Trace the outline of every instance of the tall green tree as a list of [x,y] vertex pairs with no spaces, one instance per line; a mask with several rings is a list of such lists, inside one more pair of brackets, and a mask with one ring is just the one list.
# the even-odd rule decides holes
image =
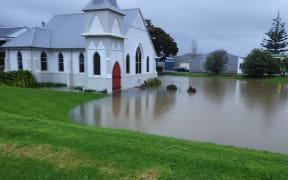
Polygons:
[[154,46],[158,56],[165,58],[166,57],[177,55],[179,48],[178,50],[177,44],[173,38],[161,28],[160,27],[156,27],[152,24],[151,20],[146,20],[146,24],[148,29]]
[[280,64],[280,68],[282,75],[286,75],[286,74],[288,71],[288,58],[287,57],[283,59],[281,59]]
[[265,33],[267,36],[267,38],[264,38],[263,43],[262,41],[261,45],[264,49],[264,50],[274,54],[279,54],[288,51],[288,49],[285,49],[288,44],[287,39],[288,41],[288,35],[285,30],[285,23],[283,23],[279,12],[276,18],[274,19],[273,20],[272,26],[269,32]]
[[204,64],[204,68],[205,70],[214,74],[217,74],[225,71],[226,67],[226,63],[227,64],[229,59],[228,58],[228,53],[224,50],[216,50],[208,55],[206,62]]
[[279,73],[280,69],[280,64],[279,59],[273,59],[270,53],[269,52],[257,49],[254,49],[245,59],[245,60],[241,65],[241,67],[240,67],[244,74],[246,74],[250,76],[257,76],[270,75]]

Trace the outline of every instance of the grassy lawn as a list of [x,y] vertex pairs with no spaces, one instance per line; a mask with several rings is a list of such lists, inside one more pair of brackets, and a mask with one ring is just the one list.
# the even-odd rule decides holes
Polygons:
[[288,84],[288,77],[252,77],[254,78],[241,75],[226,74],[222,74],[216,75],[204,73],[198,73],[180,72],[170,72],[166,73],[163,73],[167,75],[178,76],[182,76],[200,78],[211,78],[228,79],[242,80],[249,79],[254,79],[268,82],[282,84]]
[[288,179],[288,155],[275,154],[266,152],[261,152],[224,146],[186,141],[125,131],[82,126],[72,123],[67,115],[70,109],[81,103],[103,97],[105,95],[78,93],[58,92],[0,86],[0,179],[19,179],[23,180],[44,179],[149,179],[278,179]]

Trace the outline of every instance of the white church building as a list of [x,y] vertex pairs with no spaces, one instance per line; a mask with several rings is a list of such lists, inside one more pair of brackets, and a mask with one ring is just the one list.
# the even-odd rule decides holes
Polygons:
[[146,79],[157,77],[155,58],[155,50],[153,45],[143,17],[139,9],[120,9],[117,4],[116,0],[91,0],[84,8],[82,13],[57,15],[52,18],[44,27],[39,27],[33,28],[6,43],[2,47],[5,51],[5,71],[30,70],[33,74],[38,82],[45,82],[64,83],[71,87],[76,86],[80,86],[85,89],[104,90],[111,92],[118,89],[126,89],[141,85]]

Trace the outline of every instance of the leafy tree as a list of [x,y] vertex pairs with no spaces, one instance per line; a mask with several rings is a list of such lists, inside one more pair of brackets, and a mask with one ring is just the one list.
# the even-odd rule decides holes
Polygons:
[[283,59],[280,61],[280,68],[282,75],[285,75],[288,71],[288,58],[287,57]]
[[241,65],[241,67],[240,67],[244,74],[246,74],[250,76],[262,76],[266,74],[270,75],[274,74],[279,73],[280,69],[279,59],[273,59],[270,53],[266,51],[263,51],[258,49],[254,49],[245,59],[245,60]]
[[285,23],[283,23],[281,18],[280,17],[280,13],[278,12],[277,18],[273,19],[272,27],[268,33],[264,33],[268,36],[267,40],[265,37],[261,45],[266,51],[267,51],[274,54],[277,54],[288,51],[288,49],[285,49],[288,44],[287,39],[288,41],[288,35],[285,30]]
[[179,48],[178,50],[177,44],[174,39],[161,28],[160,27],[156,27],[152,24],[151,20],[146,20],[146,24],[152,40],[154,46],[156,50],[158,56],[165,58],[166,57],[177,55]]
[[208,55],[206,62],[204,64],[204,69],[209,72],[216,74],[220,73],[225,71],[226,65],[228,62],[228,53],[224,50],[216,50]]

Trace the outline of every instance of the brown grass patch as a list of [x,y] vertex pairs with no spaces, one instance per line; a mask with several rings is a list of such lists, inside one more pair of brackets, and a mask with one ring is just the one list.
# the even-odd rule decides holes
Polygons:
[[0,152],[9,154],[13,155],[17,157],[24,157],[36,159],[51,162],[57,166],[59,168],[68,169],[75,168],[79,166],[91,166],[92,162],[85,160],[82,159],[73,154],[71,150],[67,149],[61,149],[56,151],[51,149],[51,145],[44,145],[33,147],[17,147],[17,145],[13,144],[1,144],[0,142]]
[[156,180],[158,176],[158,172],[154,170],[150,169],[148,170],[147,170],[141,174],[140,179],[141,180]]

